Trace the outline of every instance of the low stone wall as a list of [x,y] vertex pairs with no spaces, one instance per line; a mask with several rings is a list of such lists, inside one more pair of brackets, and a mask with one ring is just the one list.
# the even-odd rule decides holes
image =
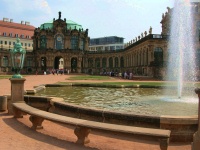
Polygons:
[[99,109],[94,109],[77,105],[66,103],[62,98],[56,99],[58,98],[52,98],[50,103],[53,107],[51,110],[51,112],[62,115],[66,115],[72,117],[80,118],[81,119],[86,119],[101,122],[111,123],[116,124],[120,124],[134,126],[146,127],[155,128],[159,128],[160,126],[160,118],[156,116],[149,116],[139,115],[135,115],[128,113],[117,112],[111,111],[107,111]]
[[29,105],[33,107],[38,108],[38,109],[48,111],[51,106],[50,103],[51,98],[39,96],[35,96],[25,95],[24,97],[24,101]]

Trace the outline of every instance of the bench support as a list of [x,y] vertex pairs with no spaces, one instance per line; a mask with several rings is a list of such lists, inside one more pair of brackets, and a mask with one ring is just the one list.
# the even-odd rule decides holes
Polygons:
[[74,131],[74,132],[78,139],[77,139],[76,143],[84,145],[85,144],[89,143],[90,141],[88,137],[89,134],[91,130],[89,128],[83,127],[76,127]]
[[163,150],[167,150],[168,148],[169,142],[169,138],[164,138],[166,139],[160,139],[160,149]]
[[23,118],[23,112],[20,110],[14,107],[12,109],[14,117],[15,118]]
[[35,116],[30,116],[29,119],[32,123],[32,127],[31,128],[35,130],[38,129],[43,129],[42,122],[45,120],[43,118]]

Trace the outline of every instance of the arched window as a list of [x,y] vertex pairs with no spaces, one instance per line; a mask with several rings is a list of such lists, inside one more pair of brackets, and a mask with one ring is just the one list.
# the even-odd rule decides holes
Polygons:
[[77,72],[77,65],[78,61],[77,63],[77,58],[73,57],[71,60],[71,72]]
[[88,60],[88,67],[93,67],[93,60],[94,59],[90,58]]
[[107,62],[105,57],[104,59],[103,57],[102,62],[102,68],[106,68],[107,63],[105,62]]
[[46,49],[47,43],[46,37],[47,36],[44,35],[40,36],[40,48],[42,49]]
[[83,50],[84,50],[85,44],[84,39],[81,39],[80,44],[80,49]]
[[100,68],[100,58],[96,58],[95,61],[95,66],[96,68]]
[[76,50],[78,49],[78,36],[72,36],[71,39],[71,49]]
[[109,68],[113,68],[113,58],[111,56],[109,59]]
[[3,56],[2,61],[2,65],[3,67],[7,67],[8,65],[8,56]]
[[159,66],[163,64],[163,52],[162,48],[158,47],[157,46],[154,50],[154,61],[156,66],[158,66],[159,64]]
[[42,71],[46,71],[46,57],[41,57],[41,69]]
[[29,67],[33,66],[32,65],[32,58],[31,57],[27,57],[26,60],[26,65]]
[[118,65],[118,57],[115,57],[115,65],[113,66],[118,67],[119,63]]
[[121,68],[124,67],[124,58],[122,56],[120,59],[120,66]]
[[64,49],[64,40],[63,35],[59,34],[58,33],[55,37],[55,49],[59,50]]

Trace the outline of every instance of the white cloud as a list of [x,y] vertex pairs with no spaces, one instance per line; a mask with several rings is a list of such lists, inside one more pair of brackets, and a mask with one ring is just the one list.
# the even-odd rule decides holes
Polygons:
[[6,11],[10,13],[14,13],[17,14],[23,13],[27,14],[25,13],[29,12],[27,13],[32,12],[34,11],[36,14],[38,10],[39,11],[40,11],[46,14],[50,14],[51,13],[51,9],[47,1],[48,0],[0,0],[3,2],[0,4],[4,5],[0,7],[6,8]]
[[130,7],[136,9],[144,9],[138,2],[138,0],[104,0],[107,2],[112,5],[120,5],[118,6],[123,5],[126,7]]
[[35,8],[39,8],[40,10],[48,14],[52,13],[51,12],[51,9],[47,1],[48,0],[34,0],[35,4]]

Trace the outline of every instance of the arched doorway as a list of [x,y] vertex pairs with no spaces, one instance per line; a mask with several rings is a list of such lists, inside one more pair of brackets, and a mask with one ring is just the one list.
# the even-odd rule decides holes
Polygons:
[[73,73],[77,72],[77,58],[73,57],[71,60],[71,72]]
[[57,56],[56,58],[55,56],[54,65],[54,69],[60,69],[58,70],[64,69],[64,60],[61,56]]
[[41,57],[41,71],[46,71],[46,57]]

